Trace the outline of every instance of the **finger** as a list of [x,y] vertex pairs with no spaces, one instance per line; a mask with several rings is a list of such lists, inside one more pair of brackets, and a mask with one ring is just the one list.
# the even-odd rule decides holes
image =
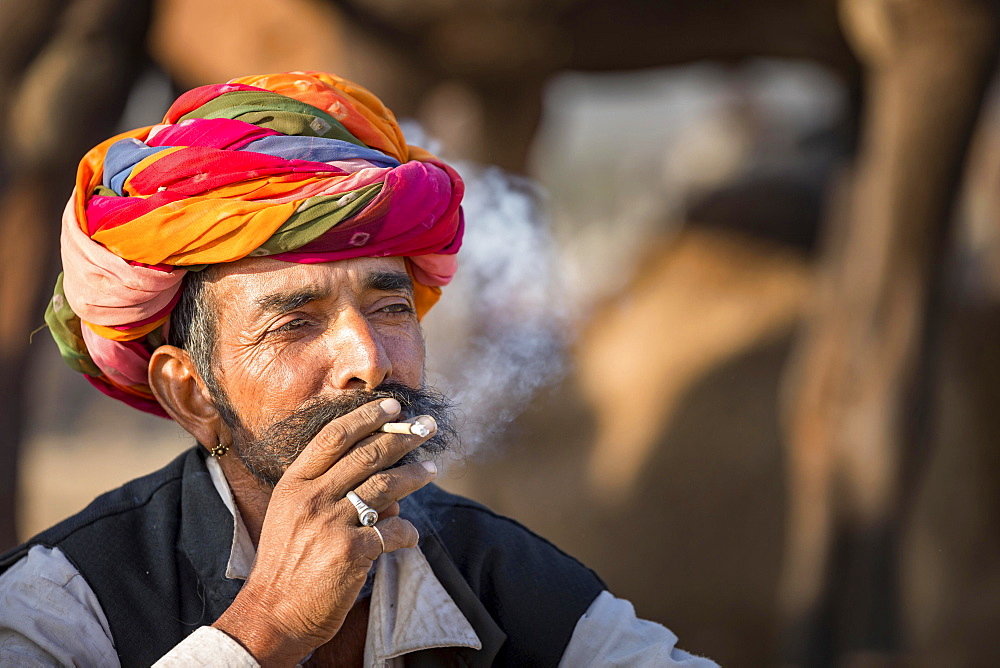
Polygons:
[[[373,475],[359,485],[354,491],[362,501],[378,512],[380,517],[384,517],[384,510],[408,495],[430,483],[436,476],[437,469],[432,461],[410,464]],[[346,515],[357,515],[357,509],[346,497],[342,502]]]
[[371,402],[329,423],[319,432],[290,466],[283,477],[311,480],[323,474],[360,440],[369,435],[382,424],[398,414],[401,409],[399,402],[395,399],[390,398]]
[[380,518],[384,519],[389,517],[398,516],[400,512],[400,506],[398,502],[393,502],[384,510],[379,512]]
[[372,476],[389,469],[405,455],[416,449],[434,434],[421,437],[416,435],[386,434],[379,433],[359,442],[327,470],[324,483],[338,499],[348,491],[353,490],[365,480]]
[[[399,549],[415,547],[419,539],[419,533],[410,521],[399,517],[392,517],[380,521],[374,526],[378,528],[378,533],[374,532],[373,527],[359,527],[359,531],[363,532],[367,544],[365,554],[373,560],[383,553],[383,542],[385,554]],[[382,541],[378,540],[381,533]]]

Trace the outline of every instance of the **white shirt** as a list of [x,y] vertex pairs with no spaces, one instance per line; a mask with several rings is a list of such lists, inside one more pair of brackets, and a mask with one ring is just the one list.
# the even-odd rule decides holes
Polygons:
[[[59,549],[34,545],[25,556],[0,577],[0,665],[41,666],[59,665],[116,667],[120,665],[108,623],[93,590]],[[467,647],[479,650],[482,646],[473,628],[435,575],[419,547],[383,554],[376,562],[364,656],[365,667],[393,668],[402,665],[403,654],[436,647]],[[676,649],[677,637],[662,625],[636,618],[632,605],[604,590],[578,622],[559,665],[566,666],[649,666],[707,668],[718,664]],[[259,666],[245,649],[225,633],[206,625],[196,630],[155,664],[158,668],[198,665],[231,666]],[[246,580],[256,554],[219,464],[211,458],[206,462],[217,490],[234,518],[234,534],[226,576]]]

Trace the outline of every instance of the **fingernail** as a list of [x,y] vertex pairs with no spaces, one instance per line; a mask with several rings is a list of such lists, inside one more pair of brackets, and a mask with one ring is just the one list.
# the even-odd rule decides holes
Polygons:
[[393,398],[388,398],[380,401],[380,407],[387,415],[394,415],[400,411],[401,407],[399,401]]
[[432,461],[427,461],[421,462],[422,466],[431,474],[433,475],[437,473],[437,468],[436,464]]
[[432,434],[436,432],[437,428],[436,420],[432,416],[428,415],[422,415],[415,418],[414,422],[418,423],[422,425],[428,429]]

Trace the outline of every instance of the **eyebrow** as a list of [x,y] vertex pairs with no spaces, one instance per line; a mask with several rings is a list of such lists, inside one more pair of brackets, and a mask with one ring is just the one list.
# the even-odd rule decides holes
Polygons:
[[[279,315],[293,311],[327,295],[329,291],[312,288],[303,288],[303,289],[266,295],[256,300],[256,304],[260,313],[267,313]],[[413,285],[410,276],[404,272],[383,271],[373,273],[366,277],[364,283],[364,289],[384,292],[401,293],[413,297]]]
[[310,302],[322,297],[324,293],[311,287],[305,289],[282,293],[277,293],[263,296],[256,301],[259,311],[263,313],[282,314],[298,309]]
[[364,285],[365,289],[387,292],[404,293],[409,296],[413,296],[413,287],[412,280],[406,272],[385,271],[383,272],[375,272],[366,277]]

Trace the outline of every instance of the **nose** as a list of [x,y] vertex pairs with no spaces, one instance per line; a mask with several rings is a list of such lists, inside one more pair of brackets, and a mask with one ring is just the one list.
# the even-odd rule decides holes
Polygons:
[[331,337],[332,373],[332,383],[337,390],[372,390],[379,386],[392,373],[392,364],[377,332],[360,312],[350,309],[340,314],[333,326],[333,332]]

